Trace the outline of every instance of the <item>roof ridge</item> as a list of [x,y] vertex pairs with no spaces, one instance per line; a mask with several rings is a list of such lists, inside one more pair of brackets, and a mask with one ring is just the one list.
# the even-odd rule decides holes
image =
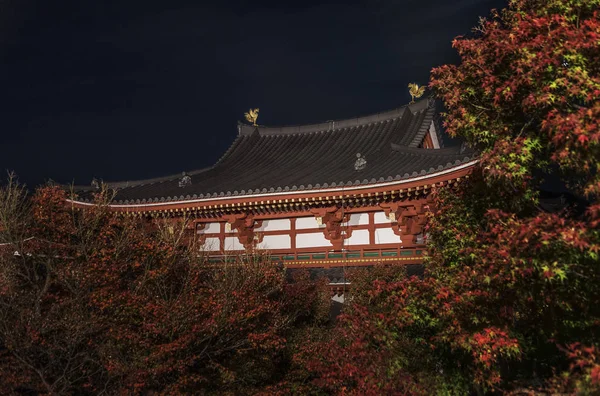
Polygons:
[[426,109],[433,98],[431,96],[420,100],[412,104],[407,104],[390,110],[357,117],[327,121],[318,123],[281,126],[262,126],[264,125],[255,126],[244,124],[238,121],[238,134],[241,136],[247,136],[258,131],[261,136],[299,134],[306,134],[316,132],[330,132],[336,130],[364,125],[372,123],[391,120],[402,117],[404,113],[407,109],[414,113]]
[[432,105],[422,112],[421,122],[414,132],[413,138],[408,144],[409,147],[418,147],[421,143],[428,132],[433,121],[433,117],[435,113],[435,109]]

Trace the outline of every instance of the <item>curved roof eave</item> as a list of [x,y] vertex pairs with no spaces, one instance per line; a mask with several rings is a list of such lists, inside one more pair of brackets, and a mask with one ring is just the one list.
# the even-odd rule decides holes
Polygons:
[[[171,207],[179,205],[186,205],[202,203],[219,202],[240,199],[248,200],[252,199],[296,195],[308,195],[333,193],[368,190],[391,186],[399,186],[429,179],[433,179],[462,170],[467,170],[480,161],[477,159],[466,163],[434,173],[418,176],[408,179],[377,183],[365,185],[319,189],[291,191],[287,191],[230,196],[203,198],[184,200],[146,203],[142,204],[111,204],[107,206],[114,209],[145,210],[152,210],[152,208],[167,207]],[[70,203],[85,207],[94,206],[94,203],[68,199],[66,200]]]

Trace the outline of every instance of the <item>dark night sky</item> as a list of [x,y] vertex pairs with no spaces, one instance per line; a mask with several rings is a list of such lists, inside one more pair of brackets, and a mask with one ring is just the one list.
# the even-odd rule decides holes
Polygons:
[[237,135],[236,123],[250,107],[260,107],[260,125],[298,124],[350,117],[391,109],[409,102],[408,82],[427,84],[431,67],[458,61],[450,42],[455,35],[468,34],[480,16],[488,15],[490,9],[504,7],[506,0],[374,0],[363,2],[330,2],[240,1],[205,3],[198,1],[118,0],[0,0],[0,60],[1,102],[0,169],[14,170],[30,187],[51,178],[62,183],[89,184],[93,176],[111,181],[156,177],[209,166],[219,158]]

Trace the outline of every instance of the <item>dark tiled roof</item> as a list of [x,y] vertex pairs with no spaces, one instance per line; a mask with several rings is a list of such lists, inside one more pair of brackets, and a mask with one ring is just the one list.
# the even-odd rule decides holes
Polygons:
[[[239,126],[239,135],[224,155],[213,167],[189,173],[191,183],[181,183],[182,175],[143,181],[111,184],[119,190],[116,197],[117,203],[133,204],[228,196],[241,196],[251,194],[307,190],[345,186],[365,185],[406,179],[437,172],[460,165],[473,159],[474,152],[458,148],[426,149],[418,148],[436,115],[435,105],[426,99],[413,104],[388,112],[360,118],[310,125],[278,128]],[[366,159],[366,166],[360,170],[355,169],[358,152]]]

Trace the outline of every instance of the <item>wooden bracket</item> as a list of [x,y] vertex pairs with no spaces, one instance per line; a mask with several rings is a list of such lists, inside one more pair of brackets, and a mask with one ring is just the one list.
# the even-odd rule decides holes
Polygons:
[[311,213],[315,216],[317,222],[325,226],[323,230],[325,238],[330,241],[335,251],[343,249],[343,243],[344,239],[349,239],[352,233],[352,229],[348,226],[344,231],[342,228],[342,224],[349,221],[350,214],[344,214],[342,210],[336,206],[311,209]]
[[426,201],[422,200],[415,201],[399,202],[389,202],[381,203],[380,206],[392,223],[391,227],[396,235],[400,236],[402,247],[410,248],[417,246],[417,236],[423,233],[427,218],[426,214],[429,207]]
[[231,231],[236,231],[236,235],[240,243],[248,250],[255,248],[258,243],[262,242],[262,234],[255,233],[255,229],[260,227],[262,224],[262,220],[254,220],[254,216],[244,213],[228,215],[223,217],[231,227]]

